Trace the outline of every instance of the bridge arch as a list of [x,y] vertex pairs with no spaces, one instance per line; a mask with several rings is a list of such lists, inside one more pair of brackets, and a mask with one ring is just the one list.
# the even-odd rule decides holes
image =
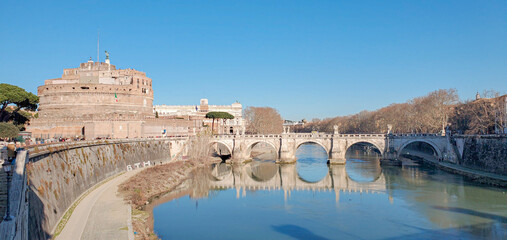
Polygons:
[[415,140],[410,140],[404,143],[398,148],[397,153],[397,157],[400,157],[402,150],[410,144],[412,143],[419,142],[425,143],[431,146],[435,152],[437,154],[438,158],[442,158],[442,152],[440,148],[434,143],[431,141],[423,139],[413,139]]
[[363,140],[359,140],[347,146],[345,153],[353,146],[357,144],[363,144],[365,143],[374,146],[379,152],[382,155],[384,148],[379,145],[379,144],[374,141]]
[[321,146],[326,152],[328,155],[329,156],[330,149],[326,145],[319,141],[315,140],[310,140],[304,139],[306,140],[303,140],[299,142],[298,141],[295,147],[295,151],[296,150],[302,145],[306,143],[314,143]]
[[253,141],[247,144],[247,149],[251,150],[256,144],[261,143],[265,143],[269,144],[277,153],[279,150],[279,148],[272,143],[272,142],[264,140],[256,140],[254,141]]
[[252,158],[252,151],[257,144],[261,144],[263,143],[269,145],[274,151],[274,159],[272,160],[275,160],[279,158],[279,153],[280,149],[279,145],[278,145],[272,141],[261,139],[255,139],[257,140],[248,141],[245,143],[246,147],[244,151],[245,153],[245,157],[250,158]]
[[211,147],[214,145],[212,144],[221,144],[225,146],[229,152],[231,155],[233,151],[232,152],[232,147],[230,146],[226,143],[222,141],[218,140],[211,140],[208,145]]

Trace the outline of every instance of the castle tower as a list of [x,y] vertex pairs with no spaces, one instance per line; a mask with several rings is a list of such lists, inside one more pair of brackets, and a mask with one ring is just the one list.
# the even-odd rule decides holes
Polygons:
[[200,102],[200,111],[203,112],[208,112],[209,110],[208,103],[208,99],[201,99]]

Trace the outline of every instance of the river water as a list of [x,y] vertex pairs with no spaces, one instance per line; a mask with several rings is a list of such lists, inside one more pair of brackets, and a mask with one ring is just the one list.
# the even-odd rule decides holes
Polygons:
[[357,151],[349,155],[345,166],[328,166],[325,152],[319,145],[305,144],[297,150],[297,164],[276,164],[272,161],[258,160],[242,165],[215,164],[207,168],[197,170],[192,178],[182,184],[179,188],[162,198],[163,202],[153,208],[154,231],[162,239],[369,239],[507,239],[507,190],[472,183],[460,176],[444,172],[429,166],[421,165],[397,167],[380,167],[377,156]]

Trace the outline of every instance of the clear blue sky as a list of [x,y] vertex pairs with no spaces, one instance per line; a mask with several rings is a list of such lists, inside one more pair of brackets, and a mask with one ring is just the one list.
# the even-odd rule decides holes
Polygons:
[[351,114],[364,110],[374,110],[395,102],[402,102],[440,88],[456,88],[462,99],[472,98],[477,90],[494,89],[502,93],[507,93],[507,1],[230,1],[4,1],[0,1],[0,81],[20,86],[33,92],[46,79],[61,77],[63,68],[76,67],[90,57],[96,58],[97,29],[100,29],[101,60],[104,61],[103,50],[111,51],[111,62],[120,68],[133,68],[146,72],[153,80],[155,104],[198,104],[199,98],[208,98],[211,104],[230,104],[237,100],[245,106],[269,106],[277,108],[285,119],[320,118]]

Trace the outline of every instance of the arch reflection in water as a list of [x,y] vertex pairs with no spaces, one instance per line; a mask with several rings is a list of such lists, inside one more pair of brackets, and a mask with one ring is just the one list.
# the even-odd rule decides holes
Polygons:
[[315,191],[321,191],[334,190],[337,195],[336,197],[338,201],[340,191],[349,192],[368,192],[386,193],[385,177],[381,174],[375,181],[369,182],[356,182],[349,178],[346,172],[344,165],[334,165],[326,166],[326,174],[320,181],[314,182],[309,182],[303,179],[299,174],[295,164],[277,164],[270,162],[258,162],[254,161],[250,163],[236,165],[216,164],[211,170],[213,176],[207,184],[210,189],[223,189],[236,188],[238,198],[246,195],[246,190],[275,190],[282,189],[285,191],[310,190]]
[[347,149],[346,156],[347,161],[346,166],[346,170],[349,177],[353,180],[357,182],[372,182],[377,180],[382,174],[382,170],[380,164],[380,158],[381,154],[379,149],[370,143],[363,142],[359,142],[354,144]]
[[222,162],[220,163],[215,163],[210,165],[210,169],[211,169],[209,173],[214,179],[211,180],[215,180],[220,181],[225,179],[231,175],[232,175],[232,169],[231,165]]
[[308,182],[318,182],[325,178],[329,171],[327,165],[328,155],[325,149],[321,146],[315,143],[309,143],[311,142],[300,145],[296,152],[297,163],[296,164],[298,175],[301,180]]
[[273,161],[252,161],[252,162],[248,164],[245,166],[246,174],[247,174],[255,181],[265,182],[271,180],[277,174],[278,170],[278,165]]

